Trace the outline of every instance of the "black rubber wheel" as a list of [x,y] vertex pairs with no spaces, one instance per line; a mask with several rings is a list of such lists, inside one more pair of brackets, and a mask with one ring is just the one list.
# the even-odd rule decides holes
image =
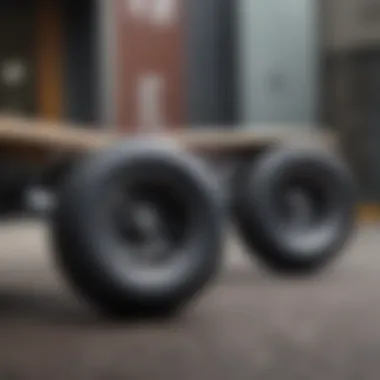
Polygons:
[[216,182],[195,158],[165,147],[131,141],[108,151],[99,153],[85,159],[68,174],[58,194],[58,203],[53,219],[53,239],[60,265],[76,289],[102,311],[113,316],[126,316],[138,313],[150,314],[174,312],[187,303],[206,286],[216,273],[220,262],[224,213],[221,200],[216,192]]
[[275,271],[287,274],[306,274],[320,270],[342,251],[354,231],[355,221],[356,192],[351,173],[344,164],[334,157],[320,152],[302,151],[281,148],[277,150],[264,153],[253,162],[245,165],[237,175],[235,183],[235,194],[233,203],[238,229],[250,252],[257,255],[266,266]]

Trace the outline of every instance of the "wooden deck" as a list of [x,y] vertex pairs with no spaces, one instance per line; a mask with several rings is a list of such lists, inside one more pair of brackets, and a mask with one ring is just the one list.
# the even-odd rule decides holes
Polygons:
[[[283,125],[285,126],[266,126],[256,127],[252,130],[182,129],[168,133],[144,134],[151,138],[172,140],[184,148],[192,151],[207,152],[219,152],[238,151],[282,143],[307,142],[317,145],[321,143],[330,146],[336,143],[335,136],[318,131],[313,133],[311,129]],[[127,138],[137,137],[137,135],[116,133],[114,128],[91,128],[87,126],[64,124],[39,120],[33,120],[10,117],[0,116],[0,143],[16,147],[36,148],[57,151],[82,151],[106,147]]]

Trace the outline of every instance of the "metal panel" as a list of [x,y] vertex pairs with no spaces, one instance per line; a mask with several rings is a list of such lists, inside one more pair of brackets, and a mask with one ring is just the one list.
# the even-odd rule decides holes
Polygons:
[[244,124],[285,122],[289,123],[312,124],[317,121],[318,111],[318,44],[318,12],[316,0],[238,0],[239,48],[239,86],[240,118]]
[[186,0],[186,19],[187,87],[187,103],[188,121],[193,125],[208,125],[233,124],[235,120],[235,99],[234,82],[235,78],[234,25],[234,2],[230,0]]
[[96,3],[92,0],[83,0],[79,1],[71,0],[64,0],[64,18],[66,43],[65,50],[65,117],[70,120],[84,122],[95,122],[97,119],[97,110],[98,106],[97,99],[97,82],[98,78],[96,65],[97,57],[96,49],[98,45],[96,39]]

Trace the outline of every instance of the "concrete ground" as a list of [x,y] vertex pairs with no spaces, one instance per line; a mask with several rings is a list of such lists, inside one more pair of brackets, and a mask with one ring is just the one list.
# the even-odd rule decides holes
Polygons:
[[342,380],[357,379],[378,380],[380,373],[380,226],[363,227],[348,251],[323,275],[306,279],[282,279],[266,273],[241,253],[242,249],[231,239],[228,244],[225,266],[217,284],[211,288],[191,307],[180,316],[167,321],[130,321],[124,324],[108,322],[99,318],[89,307],[75,298],[54,268],[44,236],[47,231],[36,222],[5,223],[0,229],[0,379],[75,380],[117,379],[212,380],[305,379]]

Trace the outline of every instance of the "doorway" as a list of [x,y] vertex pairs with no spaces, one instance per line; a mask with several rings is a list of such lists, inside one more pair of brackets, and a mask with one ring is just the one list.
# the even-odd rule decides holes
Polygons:
[[0,113],[26,117],[35,117],[52,120],[66,120],[81,123],[94,123],[97,119],[98,82],[97,63],[97,9],[95,0],[84,0],[80,1],[70,0],[1,0],[0,5]]
[[24,115],[35,115],[37,108],[36,95],[36,55],[35,49],[36,43],[34,27],[34,22],[36,14],[33,2],[18,0],[7,0],[0,2],[0,112],[9,114]]
[[40,117],[51,119],[60,119],[62,103],[61,97],[62,93],[62,38],[60,20],[60,9],[58,1],[53,2],[45,0],[2,0],[0,4],[0,112],[17,116]]

